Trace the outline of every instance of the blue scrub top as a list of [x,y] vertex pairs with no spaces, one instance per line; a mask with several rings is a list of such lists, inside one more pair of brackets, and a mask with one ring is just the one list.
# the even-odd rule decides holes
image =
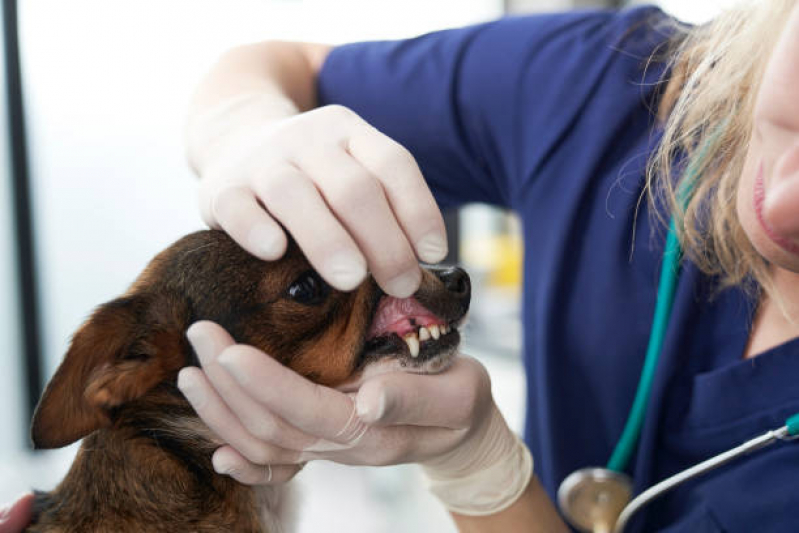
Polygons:
[[[662,52],[668,31],[662,23],[668,18],[656,8],[644,7],[619,12],[591,11],[517,17],[397,42],[360,43],[334,48],[323,67],[318,84],[320,104],[342,103],[413,152],[441,207],[479,201],[512,209],[521,217],[525,246],[523,316],[525,335],[524,361],[528,380],[526,440],[536,459],[536,473],[553,499],[560,481],[577,468],[605,465],[626,421],[640,374],[653,315],[665,230],[653,221],[647,201],[641,202],[646,161],[660,134],[653,113],[658,81],[666,68],[652,52]],[[742,360],[755,305],[739,289],[715,290],[714,282],[689,263],[683,269],[637,455],[629,466],[637,491],[684,468],[782,424],[788,415],[799,410],[799,342],[791,341],[750,360]],[[677,489],[653,503],[632,524],[630,531],[799,532],[799,444],[781,443]]]

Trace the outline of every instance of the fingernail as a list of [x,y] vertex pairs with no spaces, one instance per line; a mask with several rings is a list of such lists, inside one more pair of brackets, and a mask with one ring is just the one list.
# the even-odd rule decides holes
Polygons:
[[202,391],[198,388],[188,369],[183,369],[178,373],[177,384],[178,388],[181,392],[195,409],[201,408],[205,402],[206,398]]
[[325,269],[330,283],[341,290],[351,290],[358,286],[364,278],[366,274],[366,266],[362,257],[358,254],[350,252],[340,252],[327,260],[325,264]]
[[212,354],[213,348],[211,340],[209,336],[205,334],[202,327],[195,323],[186,330],[186,335],[189,341],[196,353],[200,361],[201,365],[205,366],[209,360]]
[[385,392],[381,391],[377,397],[370,400],[359,396],[356,400],[356,414],[363,422],[372,423],[379,421],[385,413],[386,407],[386,399]]
[[383,289],[389,294],[398,298],[405,298],[411,296],[418,289],[421,279],[421,272],[419,268],[415,268],[399,275],[389,280],[383,285]]
[[177,385],[179,389],[185,394],[192,386],[190,374],[184,368],[179,371],[177,378]]
[[421,238],[416,244],[417,254],[422,261],[430,263],[437,263],[441,261],[446,257],[448,249],[447,239],[437,232],[431,232]]
[[271,225],[261,222],[253,225],[250,230],[247,237],[250,248],[254,251],[257,256],[263,259],[272,260],[278,259],[284,252],[282,235]]
[[223,459],[219,459],[220,455],[215,453],[212,457],[212,464],[214,469],[216,473],[223,475],[229,475],[232,471],[234,467]]
[[231,355],[230,351],[224,351],[218,358],[218,363],[237,381],[242,385],[246,385],[249,379],[249,375],[241,369],[235,358]]

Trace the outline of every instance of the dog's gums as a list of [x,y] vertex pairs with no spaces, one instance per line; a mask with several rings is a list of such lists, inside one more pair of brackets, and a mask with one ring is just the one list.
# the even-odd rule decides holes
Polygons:
[[453,328],[444,320],[440,318],[419,303],[414,297],[400,299],[387,296],[382,298],[374,317],[367,339],[369,341],[391,335],[395,335],[403,339],[407,344],[409,353],[413,359],[420,355],[420,342],[426,342],[433,344],[438,340],[440,336],[448,334]]
[[352,387],[374,373],[398,370],[419,373],[440,372],[452,362],[461,338],[457,330],[468,310],[471,288],[464,270],[424,268],[420,288],[412,298],[398,299],[385,295],[370,277],[350,293],[334,290],[315,273],[293,241],[282,259],[266,262],[252,257],[221,231],[202,231],[184,237],[155,257],[125,295],[99,307],[74,335],[67,355],[45,390],[34,416],[31,435],[37,448],[57,448],[86,437],[68,474],[53,492],[37,493],[31,533],[65,532],[234,531],[261,533],[279,529],[275,505],[263,502],[279,500],[279,488],[269,488],[271,496],[214,473],[210,455],[220,443],[176,387],[177,374],[183,366],[199,364],[184,334],[191,324],[205,319],[222,325],[238,343],[252,345],[314,382],[339,388]]
[[[406,371],[421,373],[439,372],[447,368],[460,342],[460,335],[457,328],[463,320],[467,307],[439,308],[434,311],[435,303],[431,302],[427,305],[423,304],[424,292],[421,291],[414,296],[401,299],[385,295],[380,299],[367,334],[360,365],[365,367],[377,362],[382,362],[383,369],[393,369],[397,367]],[[470,294],[469,277],[454,270],[451,279],[447,280],[448,294],[461,296]],[[393,358],[395,365],[385,365],[386,358]]]
[[367,336],[364,357],[365,362],[389,355],[407,356],[419,363],[426,362],[437,356],[444,358],[450,355],[453,347],[457,347],[459,340],[457,328],[459,320],[449,323],[425,307],[414,297],[400,299],[385,295],[380,301]]

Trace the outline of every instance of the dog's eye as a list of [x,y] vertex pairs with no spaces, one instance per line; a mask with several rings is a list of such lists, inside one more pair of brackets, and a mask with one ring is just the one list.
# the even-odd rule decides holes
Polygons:
[[123,360],[128,361],[134,361],[143,362],[147,361],[151,358],[148,354],[141,352],[126,352],[122,357]]
[[308,271],[303,274],[288,287],[287,294],[289,298],[299,303],[306,305],[317,305],[323,302],[329,292],[330,288],[328,284],[322,280],[320,276],[314,271]]

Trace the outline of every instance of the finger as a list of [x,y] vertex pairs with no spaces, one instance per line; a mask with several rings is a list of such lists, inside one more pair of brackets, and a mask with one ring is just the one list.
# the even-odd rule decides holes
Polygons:
[[491,402],[485,401],[490,394],[490,380],[483,366],[472,358],[459,356],[447,371],[433,375],[417,375],[401,372],[385,374],[367,381],[360,387],[356,401],[359,416],[364,422],[379,426],[404,424],[408,425],[435,426],[453,429],[468,427],[477,411]]
[[[196,369],[184,369],[183,384],[202,410],[202,417],[219,436],[234,445],[251,460],[263,464],[271,457],[263,455],[272,449],[265,445],[269,444],[288,450],[300,450],[317,439],[299,431],[251,398],[216,360],[224,350],[236,347],[233,340],[221,326],[207,321],[202,321],[190,326],[187,335],[203,366],[204,374]],[[253,348],[265,360],[272,360],[265,354]],[[269,381],[263,381],[262,386],[269,386]]]
[[224,442],[234,447],[252,462],[263,464],[274,462],[279,463],[291,463],[297,460],[299,452],[293,449],[285,448],[261,439],[255,436],[239,421],[234,413],[228,409],[224,402],[216,393],[210,383],[198,368],[183,368],[178,375],[178,386],[202,420]]
[[352,290],[362,282],[366,275],[366,261],[351,236],[332,213],[311,180],[297,168],[288,166],[279,171],[272,172],[268,179],[254,180],[253,187],[258,197],[291,234],[319,274],[334,287],[341,290]]
[[373,176],[348,153],[339,149],[329,149],[314,157],[301,160],[301,167],[307,172],[323,195],[326,203],[352,236],[366,258],[370,270],[376,281],[387,293],[397,297],[408,297],[417,290],[421,279],[421,272],[414,252],[389,205],[380,182]]
[[228,475],[241,483],[248,485],[275,485],[285,483],[291,479],[302,469],[303,465],[285,464],[261,465],[252,463],[228,445],[217,450],[212,457],[212,463],[216,472],[221,474]]
[[446,232],[442,214],[413,156],[401,145],[368,124],[364,124],[354,130],[349,142],[348,149],[349,153],[380,181],[385,192],[388,202],[405,234],[421,260],[430,263],[436,263],[444,259],[447,254],[447,245]]
[[235,378],[238,383],[252,398],[283,419],[291,421],[291,424],[304,433],[341,444],[351,443],[362,435],[365,428],[356,415],[353,401],[345,394],[330,388],[315,384],[270,358],[265,358],[260,350],[247,346],[239,345],[225,350],[218,358],[219,363]]
[[451,450],[463,437],[468,430],[424,426],[399,425],[395,426],[371,427],[354,446],[327,447],[326,449],[312,449],[301,453],[298,461],[328,460],[343,464],[379,466],[400,464],[437,456],[447,450]]
[[30,522],[32,513],[32,507],[34,496],[31,492],[20,497],[12,504],[0,509],[0,533],[21,533]]
[[257,201],[253,193],[245,187],[239,186],[230,186],[216,192],[211,200],[211,215],[207,221],[212,228],[223,229],[242,247],[255,256],[264,260],[276,260],[284,254],[287,246],[287,239],[285,233]]

